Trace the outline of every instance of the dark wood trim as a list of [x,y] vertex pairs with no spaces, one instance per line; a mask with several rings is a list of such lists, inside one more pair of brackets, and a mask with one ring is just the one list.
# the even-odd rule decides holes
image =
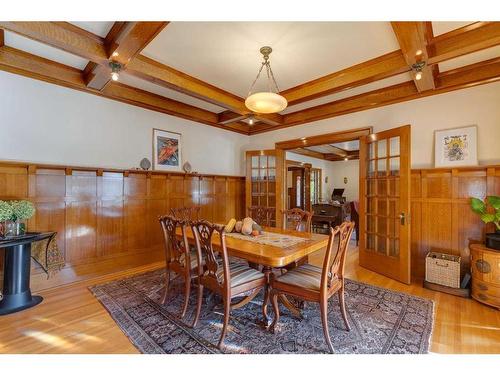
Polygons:
[[429,56],[429,64],[435,64],[464,55],[479,51],[485,49],[500,45],[500,22],[477,22],[455,30],[451,31],[433,38],[431,44],[433,50],[433,54]]
[[302,138],[289,140],[275,143],[275,149],[290,150],[310,146],[314,146],[318,145],[349,141],[358,139],[362,136],[371,134],[373,129],[370,127],[365,127],[361,128],[358,128],[337,132]]
[[290,106],[331,94],[356,87],[406,72],[410,70],[400,50],[392,52],[350,67],[330,74],[294,87],[280,92],[287,100]]

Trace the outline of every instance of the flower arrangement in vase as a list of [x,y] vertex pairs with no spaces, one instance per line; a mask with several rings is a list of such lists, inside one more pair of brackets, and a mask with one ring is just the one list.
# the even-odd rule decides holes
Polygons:
[[34,215],[35,211],[33,204],[29,201],[22,200],[20,201],[0,201],[0,222],[2,227],[1,234],[4,237],[12,237],[24,235],[26,231],[26,227],[25,220],[29,219]]

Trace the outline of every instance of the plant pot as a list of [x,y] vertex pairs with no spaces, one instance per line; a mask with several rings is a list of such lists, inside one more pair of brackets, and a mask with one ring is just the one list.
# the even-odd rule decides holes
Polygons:
[[485,243],[486,247],[492,249],[496,250],[500,250],[500,230],[496,230],[496,232],[494,233],[490,233],[486,234],[486,239]]
[[6,221],[3,226],[3,234],[5,238],[21,236],[25,234],[26,230],[26,226],[24,222],[19,220],[17,221]]

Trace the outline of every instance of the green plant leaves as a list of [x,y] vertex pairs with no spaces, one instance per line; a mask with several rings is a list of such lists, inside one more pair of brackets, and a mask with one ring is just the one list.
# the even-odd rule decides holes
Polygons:
[[483,222],[486,223],[494,222],[495,220],[495,214],[485,213],[483,214],[481,214],[480,217]]
[[489,196],[487,199],[488,203],[496,210],[500,210],[500,197],[498,196]]
[[486,211],[486,204],[481,200],[477,198],[471,198],[471,207],[474,212],[478,214],[484,214]]

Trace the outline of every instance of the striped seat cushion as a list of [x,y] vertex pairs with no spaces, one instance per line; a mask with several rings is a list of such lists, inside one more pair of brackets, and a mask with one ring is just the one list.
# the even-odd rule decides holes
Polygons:
[[[251,268],[247,264],[237,263],[230,263],[230,273],[231,281],[230,286],[231,288],[236,287],[245,283],[259,279],[264,277],[263,273]],[[217,276],[220,280],[224,280],[223,269],[221,266],[217,272]]]
[[[197,255],[196,250],[191,249],[190,254],[190,269],[194,269],[198,267]],[[181,258],[181,262],[184,262],[184,255],[182,255]],[[204,264],[203,260],[202,263],[203,264]]]
[[293,269],[278,277],[277,280],[279,282],[302,287],[303,288],[313,290],[319,290],[321,282],[322,270],[321,268],[308,264],[305,264]]

